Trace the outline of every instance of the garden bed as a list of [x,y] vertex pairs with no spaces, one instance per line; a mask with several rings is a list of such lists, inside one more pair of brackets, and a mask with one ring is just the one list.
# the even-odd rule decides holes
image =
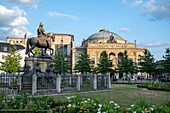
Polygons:
[[166,91],[170,91],[170,84],[169,83],[165,83],[153,82],[155,81],[149,82],[150,81],[146,82],[142,82],[142,84],[138,85],[137,86],[137,87],[142,88],[148,88],[149,90],[153,90]]

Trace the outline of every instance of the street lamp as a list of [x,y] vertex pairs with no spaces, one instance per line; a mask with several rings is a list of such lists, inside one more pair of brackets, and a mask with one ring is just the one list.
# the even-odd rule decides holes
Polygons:
[[63,63],[64,51],[63,39],[63,35],[62,37],[62,41],[61,39],[62,47],[62,62],[61,67],[62,65],[61,74],[62,76],[63,74]]

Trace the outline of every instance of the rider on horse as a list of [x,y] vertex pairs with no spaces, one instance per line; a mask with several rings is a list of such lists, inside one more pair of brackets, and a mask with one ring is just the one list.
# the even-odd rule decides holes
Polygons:
[[39,28],[37,30],[38,38],[43,41],[46,41],[46,39],[47,33],[46,35],[45,31],[43,27],[43,24],[40,22]]

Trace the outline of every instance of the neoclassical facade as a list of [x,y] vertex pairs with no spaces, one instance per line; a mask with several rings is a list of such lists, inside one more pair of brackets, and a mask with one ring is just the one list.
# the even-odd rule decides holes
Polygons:
[[140,63],[140,56],[142,56],[144,51],[144,49],[148,49],[144,47],[137,47],[136,44],[136,40],[135,43],[127,43],[127,40],[124,39],[118,35],[106,29],[103,29],[98,32],[93,34],[85,40],[83,40],[82,45],[79,47],[73,47],[72,50],[72,66],[73,70],[79,58],[81,52],[82,54],[86,49],[87,51],[87,52],[90,57],[90,58],[93,62],[94,66],[97,66],[98,62],[99,64],[100,54],[105,50],[108,54],[110,61],[111,59],[114,65],[114,67],[113,68],[117,66],[118,63],[120,58],[122,57],[125,50],[127,51],[128,55],[128,57],[132,60],[133,60],[137,65],[139,61]]

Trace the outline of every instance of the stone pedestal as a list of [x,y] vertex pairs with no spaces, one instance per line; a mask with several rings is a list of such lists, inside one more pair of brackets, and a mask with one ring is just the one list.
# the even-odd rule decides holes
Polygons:
[[31,68],[30,69],[30,73],[33,74],[33,70],[36,65],[37,61],[38,62],[40,63],[41,71],[45,72],[47,68],[48,68],[51,63],[53,63],[53,60],[49,57],[25,57],[25,64],[30,66]]

